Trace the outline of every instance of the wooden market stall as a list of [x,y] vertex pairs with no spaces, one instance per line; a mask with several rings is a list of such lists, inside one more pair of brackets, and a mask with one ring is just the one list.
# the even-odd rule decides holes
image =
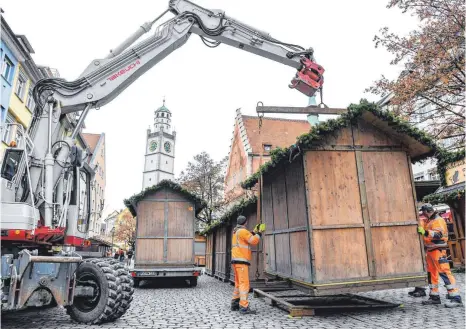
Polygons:
[[380,112],[374,104],[364,103],[352,107],[338,119],[321,123],[310,132],[299,137],[295,147],[273,150],[272,160],[242,184],[244,189],[255,186],[262,174],[261,212],[263,221],[267,226],[264,243],[265,271],[268,276],[289,279],[293,284],[313,296],[426,285],[426,278],[422,242],[417,232],[418,223],[415,193],[411,168],[411,161],[431,156],[438,147],[423,133],[385,112]]
[[195,231],[196,216],[205,206],[204,202],[172,181],[164,180],[158,184],[148,188],[126,200],[125,204],[136,219],[136,242],[134,267],[131,271],[136,286],[140,280],[155,279],[161,277],[172,277],[189,278],[192,287],[197,285],[197,277],[200,273],[200,269],[196,267],[195,256],[195,244],[196,240]]
[[465,160],[465,152],[464,149],[462,151],[453,153],[439,152],[437,156],[438,160],[438,171],[442,181],[442,185],[435,193],[425,196],[423,201],[428,202],[434,205],[442,204],[446,204],[450,207],[452,224],[452,228],[449,233],[449,252],[453,266],[465,266],[465,173],[466,169]]

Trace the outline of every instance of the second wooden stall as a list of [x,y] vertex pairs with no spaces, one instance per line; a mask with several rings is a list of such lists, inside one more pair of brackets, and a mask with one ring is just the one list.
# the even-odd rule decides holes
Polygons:
[[[381,112],[371,105],[364,105],[351,111],[340,118],[318,126],[314,132],[301,136],[298,142],[299,147],[277,151],[272,162],[262,170],[263,183],[261,202],[263,220],[267,226],[264,245],[265,271],[268,277],[286,279],[311,295],[318,295],[359,292],[372,290],[419,286],[426,285],[426,277],[422,243],[417,231],[418,222],[411,164],[411,158],[422,159],[432,154],[436,146],[420,132]],[[252,187],[258,182],[257,174],[243,183],[243,187]]]

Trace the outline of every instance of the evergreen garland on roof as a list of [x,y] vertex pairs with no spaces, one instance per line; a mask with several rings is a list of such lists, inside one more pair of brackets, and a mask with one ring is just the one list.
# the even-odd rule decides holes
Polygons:
[[139,193],[134,195],[129,198],[124,200],[124,204],[135,218],[137,216],[135,207],[147,194],[151,193],[156,192],[165,188],[170,189],[179,193],[191,200],[196,204],[196,215],[204,208],[206,207],[206,203],[195,195],[185,189],[180,185],[172,181],[168,180],[162,180],[156,185],[151,186],[147,188]]
[[344,113],[338,118],[319,123],[309,132],[298,137],[296,144],[286,148],[277,148],[270,152],[271,160],[260,167],[258,171],[241,183],[242,188],[249,189],[255,186],[261,175],[269,171],[285,161],[285,159],[289,159],[289,152],[296,146],[305,149],[310,148],[325,137],[336,132],[341,129],[349,126],[357,120],[363,113],[367,111],[373,114],[380,119],[387,122],[392,129],[399,133],[405,134],[413,138],[432,149],[430,153],[418,158],[413,158],[412,161],[415,162],[433,155],[441,151],[441,149],[430,135],[423,131],[413,126],[404,120],[387,111],[381,111],[375,103],[371,103],[366,100],[361,100],[360,104],[351,104],[348,108],[348,112]]
[[200,234],[205,235],[212,231],[216,228],[227,224],[236,219],[236,217],[240,215],[250,206],[257,204],[257,196],[251,196],[253,197],[241,199],[239,203],[235,205],[230,209],[222,216],[218,219],[213,221],[208,225],[206,227]]
[[426,203],[429,203],[433,205],[439,204],[450,203],[458,200],[465,197],[465,189],[461,189],[463,190],[459,190],[448,193],[433,193],[428,195],[424,197],[422,201]]
[[465,149],[455,152],[449,152],[445,150],[440,150],[437,154],[437,171],[440,177],[441,182],[442,186],[446,186],[446,184],[447,184],[445,175],[447,170],[447,166],[452,163],[465,159]]

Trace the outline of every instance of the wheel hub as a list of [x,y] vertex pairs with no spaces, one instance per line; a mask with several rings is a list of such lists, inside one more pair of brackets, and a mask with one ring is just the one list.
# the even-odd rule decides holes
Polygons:
[[76,308],[83,312],[89,312],[93,310],[97,306],[100,299],[101,294],[101,290],[97,278],[93,273],[89,272],[82,272],[77,279],[77,285],[81,287],[93,287],[93,294],[90,296],[76,296],[73,304],[74,304]]

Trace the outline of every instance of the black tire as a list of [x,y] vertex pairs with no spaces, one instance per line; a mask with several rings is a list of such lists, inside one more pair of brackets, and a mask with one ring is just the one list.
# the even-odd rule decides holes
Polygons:
[[136,278],[133,278],[133,287],[138,288],[140,285],[140,279]]
[[189,281],[190,281],[190,287],[196,287],[198,282],[198,278],[197,276],[195,277],[191,277]]
[[103,259],[89,259],[80,264],[76,272],[76,286],[82,285],[93,286],[95,292],[93,297],[75,297],[72,305],[66,307],[68,313],[72,319],[80,323],[89,324],[99,324],[107,321],[113,312],[119,296],[119,291],[117,283],[117,279],[114,274],[114,271],[108,262]]
[[122,263],[113,263],[113,268],[115,271],[119,284],[121,288],[121,300],[115,306],[114,313],[109,317],[108,321],[113,321],[119,318],[126,313],[126,312],[130,307],[131,303],[133,299],[132,295],[134,294],[133,279],[128,271]]

